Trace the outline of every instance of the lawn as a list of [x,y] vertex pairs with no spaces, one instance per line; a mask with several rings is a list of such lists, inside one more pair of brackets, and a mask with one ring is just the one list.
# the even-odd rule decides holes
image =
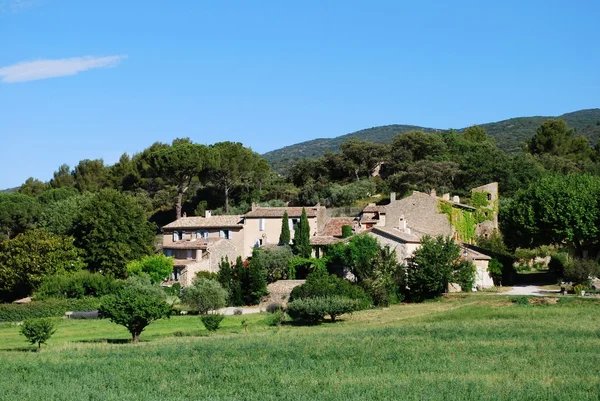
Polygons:
[[[106,321],[72,321],[59,319],[58,332],[41,353],[29,352],[15,325],[0,324],[0,400],[346,400],[351,399],[372,400],[597,400],[600,396],[600,304],[590,300],[572,300],[555,305],[521,306],[512,304],[507,296],[486,294],[458,295],[433,302],[357,313],[338,323],[307,327],[285,326],[279,329],[266,327],[263,315],[226,317],[223,333],[207,336],[196,317],[188,316],[157,322],[144,332],[138,345],[117,342],[128,339],[127,331]],[[248,334],[244,332],[240,321],[249,318]],[[175,332],[194,335],[178,337]]]

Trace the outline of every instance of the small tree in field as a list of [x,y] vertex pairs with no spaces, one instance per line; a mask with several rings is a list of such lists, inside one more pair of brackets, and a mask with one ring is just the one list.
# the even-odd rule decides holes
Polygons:
[[183,302],[188,305],[198,309],[199,314],[204,315],[211,311],[225,307],[228,295],[228,291],[223,288],[219,282],[202,278],[198,280],[191,286],[184,289],[183,298]]
[[25,320],[20,330],[21,334],[23,334],[32,345],[38,343],[38,349],[40,349],[42,344],[49,340],[56,330],[54,325],[50,319],[29,319]]
[[126,327],[132,336],[133,342],[137,343],[142,332],[147,326],[155,321],[165,317],[170,317],[173,308],[166,301],[164,296],[160,296],[154,288],[146,288],[142,286],[138,286],[128,285],[116,294],[105,297],[99,309],[100,313],[109,318],[112,322]]

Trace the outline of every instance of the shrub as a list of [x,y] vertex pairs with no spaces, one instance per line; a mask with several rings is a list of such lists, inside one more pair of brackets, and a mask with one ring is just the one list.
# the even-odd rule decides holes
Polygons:
[[586,292],[590,290],[590,287],[586,285],[580,284],[578,284],[573,287],[573,291],[575,295],[580,295],[582,291],[586,291]]
[[516,305],[524,306],[528,306],[529,304],[529,297],[525,296],[519,296],[511,299],[512,302],[518,304]]
[[194,282],[201,279],[216,280],[218,280],[219,275],[217,273],[205,271],[198,271],[195,275],[193,280]]
[[86,296],[98,297],[110,294],[115,288],[115,280],[113,277],[91,272],[85,270],[71,274],[62,274],[45,277],[35,295],[36,300],[41,300],[51,298],[82,298]]
[[565,267],[569,262],[568,254],[563,252],[557,252],[550,255],[550,262],[548,263],[548,267],[550,271],[555,273],[557,277],[564,277],[564,271]]
[[300,299],[290,302],[287,306],[287,314],[293,319],[298,321],[317,322],[323,319],[328,314],[333,322],[338,316],[346,313],[350,313],[360,309],[360,301],[351,299],[346,297],[336,296]]
[[272,303],[268,305],[267,304],[266,311],[269,313],[274,313],[280,311],[284,310],[283,309],[282,305],[278,303]]
[[598,276],[598,264],[592,260],[587,259],[583,260],[574,260],[567,264],[564,268],[564,279],[574,284],[578,284],[589,285],[591,281],[591,277],[595,277]]
[[258,248],[253,254],[251,265],[260,265],[266,272],[266,278],[269,283],[279,280],[293,279],[294,277],[290,275],[289,261],[294,257],[292,249],[289,245],[281,245],[283,246]]
[[207,314],[200,317],[203,324],[208,331],[216,331],[219,327],[221,323],[221,322],[224,318],[224,316],[220,314]]
[[63,316],[66,311],[93,311],[98,309],[101,299],[89,297],[80,299],[51,299],[43,301],[35,301],[25,304],[0,304],[0,322],[9,322],[22,321],[27,319]]
[[487,270],[491,277],[495,285],[497,285],[502,282],[501,281],[503,276],[503,267],[502,263],[498,260],[494,258],[489,261],[488,268]]
[[243,310],[238,308],[236,309],[234,309],[233,314],[237,316],[240,315],[244,314],[243,313]]
[[150,279],[152,283],[160,283],[168,277],[173,272],[173,258],[161,254],[159,255],[155,255],[145,256],[138,260],[132,261],[126,264],[127,275],[131,276],[135,275],[140,276],[146,276]]
[[463,291],[470,292],[474,286],[475,281],[475,277],[476,267],[471,261],[465,260],[456,266],[456,270],[454,270],[452,277],[452,281],[460,285],[462,290]]
[[181,296],[181,288],[182,288],[180,283],[175,283],[170,286],[167,286],[163,287],[163,290],[167,296],[175,296],[177,297]]
[[344,225],[343,227],[342,225],[342,238],[347,238],[352,236],[353,234],[352,226],[348,225]]
[[319,270],[309,275],[305,283],[294,288],[290,295],[290,301],[301,299],[334,296],[341,296],[360,301],[359,302],[360,309],[365,309],[370,307],[372,303],[371,299],[367,293],[359,286],[351,283],[349,281],[334,275],[329,275],[327,272]]
[[277,310],[272,313],[269,313],[265,319],[268,326],[280,326],[285,320],[285,313],[281,310]]
[[42,344],[49,340],[56,330],[54,325],[50,319],[29,319],[25,320],[20,330],[21,334],[23,334],[32,345],[38,343],[38,349],[40,349]]
[[143,287],[139,285],[129,284],[114,295],[111,295],[104,298],[99,310],[102,315],[108,317],[112,322],[126,327],[132,336],[133,342],[136,343],[139,341],[139,336],[146,327],[155,321],[165,317],[169,317],[173,311],[172,307],[157,293],[153,287]]
[[188,305],[197,309],[199,314],[206,314],[210,311],[219,309],[225,307],[228,294],[219,282],[202,278],[196,281],[193,286],[185,288],[183,292],[183,302]]

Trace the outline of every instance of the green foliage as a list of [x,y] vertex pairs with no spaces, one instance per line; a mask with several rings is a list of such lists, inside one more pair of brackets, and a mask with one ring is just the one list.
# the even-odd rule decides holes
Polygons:
[[140,276],[147,276],[152,283],[160,283],[168,277],[173,272],[173,258],[161,254],[159,255],[145,256],[141,259],[129,262],[126,266],[127,274],[129,276],[135,275]]
[[360,287],[344,279],[333,275],[329,275],[326,271],[318,270],[308,276],[305,283],[294,288],[290,295],[290,301],[312,298],[321,298],[329,296],[339,296],[344,297],[358,301],[360,309],[366,309],[371,306],[372,301],[367,293]]
[[465,129],[463,135],[466,140],[473,142],[483,142],[488,140],[487,132],[486,132],[484,128],[482,128],[479,126],[474,125]]
[[74,246],[72,238],[53,235],[41,230],[30,230],[10,240],[0,241],[0,300],[9,301],[30,295],[40,284],[44,277],[59,273],[74,272],[82,269],[85,265],[81,257],[81,251]]
[[462,260],[456,264],[453,268],[453,272],[452,276],[451,281],[461,286],[462,291],[466,292],[470,292],[474,286],[475,280],[475,276],[476,268],[474,264],[470,261],[466,260]]
[[86,270],[83,270],[78,272],[67,274],[62,273],[44,277],[38,289],[35,293],[35,299],[39,300],[51,298],[68,299],[68,298],[99,297],[112,293],[115,289],[115,279],[112,277],[90,272]]
[[291,239],[291,235],[289,227],[289,217],[287,211],[285,211],[283,216],[282,219],[282,226],[280,235],[279,240],[279,244],[282,245],[286,245],[290,244]]
[[479,247],[485,250],[487,250],[498,255],[502,255],[507,256],[510,254],[504,241],[502,234],[499,230],[494,229],[491,234],[486,237],[481,236],[476,239],[476,242]]
[[221,285],[218,281],[203,279],[199,279],[191,286],[184,288],[182,302],[190,306],[197,309],[199,314],[206,314],[211,311],[221,309],[227,305],[228,292]]
[[573,129],[568,129],[566,121],[556,119],[546,121],[537,129],[536,133],[527,144],[529,152],[536,155],[547,154],[555,156],[561,156],[585,158],[589,158],[592,150],[587,139],[579,137],[575,138]]
[[26,319],[20,329],[20,333],[26,337],[27,341],[31,344],[38,344],[38,349],[40,349],[42,344],[46,343],[56,331],[54,323],[49,319]]
[[317,271],[327,271],[326,264],[327,266],[328,259],[324,258],[304,258],[297,256],[293,256],[289,261],[288,269],[289,271],[288,277],[300,279],[307,277],[310,274]]
[[487,270],[493,280],[495,285],[499,285],[501,283],[503,275],[503,267],[502,263],[498,260],[494,258],[493,258],[489,261],[488,265],[488,269]]
[[344,225],[343,227],[342,225],[342,238],[347,238],[352,236],[353,235],[353,231],[352,226],[348,225]]
[[564,270],[563,279],[576,285],[577,284],[590,285],[592,277],[600,277],[600,270],[597,262],[589,259],[576,259],[571,261],[564,266]]
[[260,256],[260,248],[255,248],[247,270],[247,287],[243,287],[245,302],[248,305],[256,305],[260,303],[262,297],[268,295],[267,286],[267,277],[268,273],[267,269],[266,260]]
[[203,324],[208,331],[213,332],[219,329],[221,323],[224,318],[224,315],[218,314],[205,314],[201,316],[200,317],[200,318]]
[[[64,199],[57,200],[46,205],[41,213],[39,225],[45,230],[58,235],[70,235],[77,220],[78,220],[80,212],[90,200],[92,196],[91,192],[85,194],[70,196]],[[51,191],[66,190],[75,190],[70,188],[62,188]]]
[[550,262],[548,263],[548,267],[550,271],[555,273],[557,277],[563,277],[565,268],[569,262],[569,255],[564,252],[555,252],[550,255]]
[[418,302],[441,295],[448,288],[448,284],[458,277],[466,283],[468,276],[463,269],[468,270],[468,269],[460,258],[460,246],[454,242],[451,238],[440,236],[433,238],[426,236],[421,241],[422,246],[416,250],[409,262],[407,267],[408,285],[408,294],[411,300]]
[[520,306],[529,306],[529,297],[525,296],[519,296],[511,299],[512,302]]
[[360,309],[360,302],[346,297],[336,296],[328,296],[324,297],[298,299],[288,303],[286,310],[288,315],[295,321],[314,323],[321,321],[326,315],[330,315],[331,321],[335,321],[339,315],[350,313]]
[[365,233],[351,237],[345,249],[344,261],[346,265],[355,276],[359,282],[363,281],[369,277],[372,270],[372,261],[380,247],[376,239]]
[[440,212],[447,215],[449,223],[453,226],[458,235],[460,240],[467,243],[475,239],[475,232],[476,224],[482,221],[477,221],[472,212],[458,207],[454,207],[449,203],[445,201],[441,201],[439,206]]
[[34,301],[24,304],[12,304],[0,303],[0,322],[16,322],[34,318],[55,317],[64,316],[64,313],[70,311],[93,311],[98,309],[100,302],[99,298],[88,297],[80,299],[50,299],[42,301]]
[[154,231],[153,225],[148,222],[142,208],[133,197],[109,189],[98,192],[84,205],[74,226],[73,233],[75,240],[75,245],[85,252],[84,258],[90,270],[120,277],[126,276],[126,263],[153,253]]
[[586,292],[587,291],[591,288],[587,285],[583,284],[578,284],[574,286],[573,287],[573,293],[576,295],[581,295],[582,291]]
[[0,240],[14,237],[18,234],[35,227],[39,218],[40,210],[40,206],[36,199],[26,195],[17,193],[0,193]]
[[372,260],[372,270],[368,277],[362,283],[363,286],[371,296],[375,305],[380,306],[387,306],[402,301],[404,297],[403,293],[405,285],[405,268],[397,262],[396,252],[386,245],[385,247],[379,248]]
[[519,192],[511,203],[505,207],[502,214],[503,226],[507,242],[514,248],[518,247],[531,248],[542,245],[565,244],[581,253],[584,249],[597,242],[599,234],[600,208],[598,203],[600,198],[600,178],[587,175],[554,175],[546,175],[538,182]]
[[238,257],[235,265],[232,266],[227,258],[222,259],[217,277],[217,281],[228,291],[228,306],[241,306],[245,305],[244,289],[247,293],[249,284],[248,281],[248,269],[244,264],[240,256]]
[[303,208],[300,220],[296,228],[294,233],[293,250],[295,254],[303,258],[310,258],[312,253],[312,248],[310,244],[310,227],[308,219],[305,208]]
[[206,279],[219,281],[218,278],[219,277],[218,273],[211,272],[207,271],[199,271],[195,273],[193,280],[193,282],[203,278]]
[[290,262],[294,256],[292,252],[291,247],[287,245],[281,246],[256,248],[253,254],[250,266],[258,266],[266,271],[267,282],[271,283],[278,280],[284,280],[293,279],[294,277],[290,276]]
[[129,284],[115,294],[104,297],[100,306],[99,311],[102,315],[108,318],[114,323],[126,327],[132,336],[133,342],[137,344],[140,335],[147,326],[157,320],[168,317],[172,314],[172,307],[166,301],[164,297],[159,296],[152,287]]
[[274,326],[279,327],[286,319],[286,315],[283,310],[280,309],[268,314],[266,318],[265,319],[267,325],[270,326]]

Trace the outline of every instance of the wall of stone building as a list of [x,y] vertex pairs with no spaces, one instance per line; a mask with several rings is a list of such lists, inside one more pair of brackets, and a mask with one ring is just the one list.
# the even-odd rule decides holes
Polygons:
[[[263,245],[270,244],[278,244],[282,226],[282,217],[268,217],[264,218],[265,222],[265,230],[260,230],[260,218],[250,217],[252,218],[246,217],[244,227],[244,242],[243,253],[245,258],[246,258],[252,255],[252,251],[256,244],[261,239],[265,239]],[[316,217],[309,217],[310,235],[313,236],[318,233],[318,223]],[[291,237],[293,240],[294,234],[293,226],[290,230]],[[300,220],[300,217],[294,217],[294,219]]]
[[[244,248],[244,227],[236,227],[232,228],[223,228],[223,230],[230,230],[230,241],[236,246],[239,251],[239,256],[246,257],[242,252]],[[196,232],[208,232],[208,238],[215,239],[221,238],[220,237],[221,228],[209,228],[189,229],[185,230],[184,240],[191,240],[196,239]],[[173,242],[173,231],[163,233],[163,248],[168,248]],[[181,229],[176,231],[182,231]]]
[[476,235],[481,236],[486,236],[491,234],[495,230],[499,228],[498,216],[499,190],[498,183],[494,182],[478,187],[472,189],[472,192],[484,192],[490,195],[490,197],[488,200],[489,204],[489,208],[492,214],[492,221],[486,221],[477,225],[476,230]]
[[474,260],[473,262],[476,267],[476,271],[475,282],[474,284],[476,288],[487,289],[485,288],[490,288],[494,286],[493,280],[488,271],[489,261],[485,260]]
[[199,262],[187,264],[180,274],[178,282],[184,287],[192,285],[192,283],[196,273],[200,271],[210,271],[210,265],[208,260],[203,260]]
[[242,256],[239,252],[237,247],[230,241],[226,240],[222,240],[210,246],[208,253],[209,257],[209,261],[208,271],[215,273],[219,271],[219,267],[220,263],[223,258],[227,257],[231,263],[235,263],[237,256]]
[[403,243],[395,240],[386,236],[373,232],[369,232],[368,236],[369,235],[375,238],[379,242],[381,246],[389,246],[391,250],[395,250],[396,254],[397,261],[402,264],[406,264],[408,258],[412,257],[413,253],[422,245],[418,243]]

